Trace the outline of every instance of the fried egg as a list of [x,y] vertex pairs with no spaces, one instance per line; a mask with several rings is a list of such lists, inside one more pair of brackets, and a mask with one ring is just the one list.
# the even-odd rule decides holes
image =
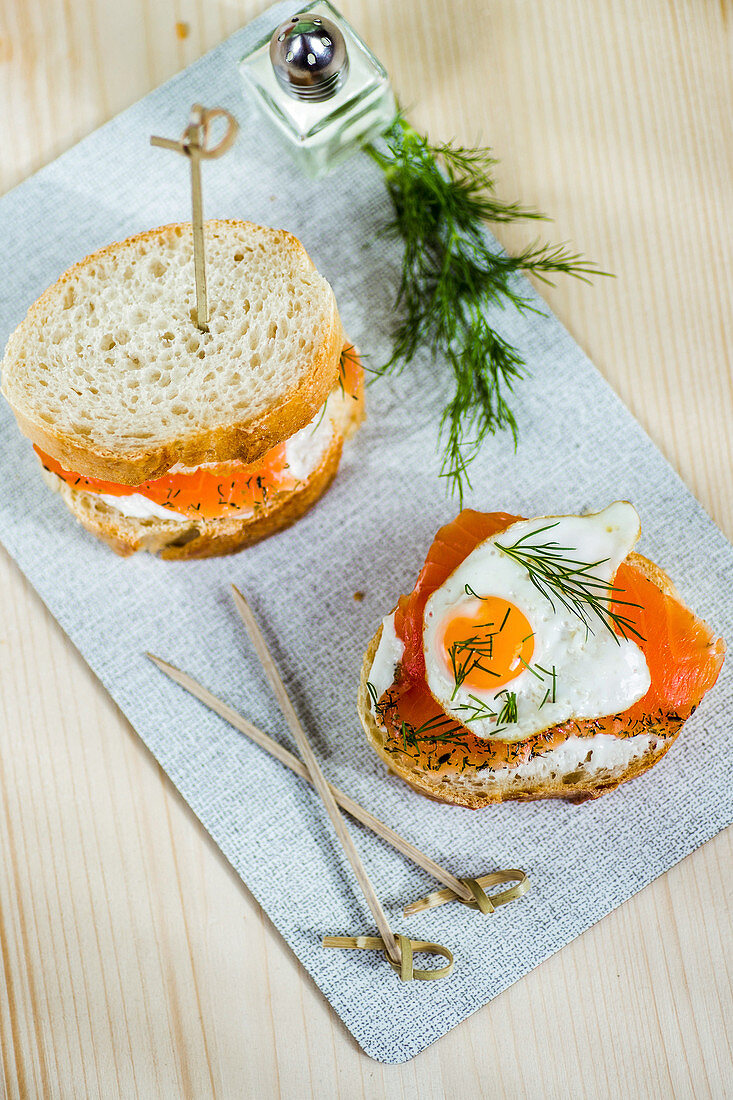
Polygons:
[[[568,720],[601,718],[622,711],[644,696],[651,683],[645,656],[629,630],[627,638],[613,631],[608,615],[609,599],[616,569],[637,543],[640,533],[639,515],[628,502],[616,502],[602,512],[583,516],[544,517],[520,521],[480,544],[427,600],[423,623],[423,644],[427,686],[444,711],[466,725],[477,737],[520,741]],[[568,570],[597,596],[600,615],[587,602],[565,606],[556,585],[543,583],[541,568],[551,554],[555,573]],[[623,601],[622,592],[613,592],[614,599]]]

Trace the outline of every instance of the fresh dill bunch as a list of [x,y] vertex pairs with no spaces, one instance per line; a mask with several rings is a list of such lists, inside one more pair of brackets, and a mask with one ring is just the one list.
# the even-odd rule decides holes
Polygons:
[[493,250],[483,230],[483,224],[545,218],[539,212],[496,198],[494,172],[497,162],[488,148],[464,148],[453,143],[431,144],[399,114],[378,146],[368,144],[367,151],[383,170],[394,213],[388,230],[404,244],[401,278],[396,302],[399,318],[394,332],[391,357],[376,373],[400,372],[423,346],[448,362],[454,376],[455,392],[443,411],[439,429],[443,445],[442,473],[462,503],[465,488],[470,486],[469,467],[487,436],[508,429],[517,445],[517,424],[510,404],[514,386],[527,372],[522,354],[501,337],[486,318],[485,308],[491,302],[537,312],[534,302],[517,287],[515,273],[530,273],[549,285],[557,274],[569,274],[588,282],[591,274],[606,274],[566,246],[533,242],[515,256]]

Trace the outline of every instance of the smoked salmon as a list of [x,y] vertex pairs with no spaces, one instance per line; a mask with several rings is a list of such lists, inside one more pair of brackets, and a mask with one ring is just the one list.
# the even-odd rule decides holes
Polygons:
[[285,444],[281,443],[266,454],[263,459],[252,465],[231,462],[199,467],[189,472],[178,472],[132,486],[83,476],[63,469],[59,463],[34,445],[44,467],[75,488],[112,496],[123,496],[138,493],[173,513],[199,516],[203,518],[218,518],[238,512],[251,510],[257,505],[264,505],[275,493],[294,488],[298,483],[288,470],[286,459]]

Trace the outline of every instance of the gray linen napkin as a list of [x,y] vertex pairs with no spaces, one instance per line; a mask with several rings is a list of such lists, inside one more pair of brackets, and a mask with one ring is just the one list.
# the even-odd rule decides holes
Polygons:
[[[596,803],[575,807],[556,802],[499,806],[479,813],[433,804],[390,776],[364,743],[354,706],[362,654],[380,619],[412,585],[434,531],[456,513],[439,482],[435,435],[446,369],[426,356],[411,371],[369,387],[369,420],[346,450],[341,474],[325,498],[295,527],[233,558],[170,564],[145,556],[122,561],[78,527],[62,503],[43,486],[30,444],[21,437],[5,403],[0,410],[0,538],[366,1052],[387,1063],[409,1059],[733,820],[730,773],[733,667],[731,663],[668,755],[655,770]],[[35,297],[70,264],[111,240],[189,215],[187,170],[179,158],[148,146],[150,133],[178,136],[194,101],[231,108],[243,126],[233,153],[205,165],[206,216],[242,217],[294,231],[334,287],[348,334],[377,363],[385,356],[400,254],[380,233],[389,207],[379,172],[361,155],[319,185],[302,178],[242,96],[235,65],[249,45],[291,11],[282,3],[1,199],[0,341],[4,341]],[[667,569],[692,607],[728,638],[733,638],[733,549],[553,315],[519,317],[507,311],[496,318],[505,337],[523,349],[533,376],[516,391],[520,441],[516,455],[506,435],[488,442],[474,468],[469,506],[530,515],[599,509],[618,497],[635,501],[644,523],[641,549]],[[323,950],[321,935],[373,932],[372,921],[315,794],[301,782],[167,680],[142,655],[148,649],[182,666],[276,738],[291,740],[229,599],[230,581],[249,595],[329,778],[459,875],[474,875],[503,866],[522,866],[532,879],[530,894],[486,919],[454,903],[404,922],[401,907],[436,884],[367,832],[351,824],[357,844],[395,929],[452,946],[456,956],[455,975],[442,982],[402,984],[378,954]]]

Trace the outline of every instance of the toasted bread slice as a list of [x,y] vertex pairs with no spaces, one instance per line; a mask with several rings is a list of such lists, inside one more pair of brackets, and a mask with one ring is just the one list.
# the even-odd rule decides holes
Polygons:
[[[559,797],[576,803],[596,798],[648,770],[667,752],[679,731],[679,725],[669,729],[662,721],[657,729],[651,724],[639,737],[621,739],[609,734],[573,738],[555,750],[550,750],[517,767],[483,771],[469,765],[463,771],[439,775],[419,768],[405,756],[390,752],[386,746],[387,737],[384,730],[376,721],[371,707],[367,684],[382,632],[382,626],[370,642],[364,660],[358,696],[358,711],[368,741],[392,770],[416,790],[434,799],[477,809],[493,803],[513,800],[522,801]],[[636,553],[632,553],[626,558],[664,593],[681,600],[669,577],[658,565]]]
[[65,468],[89,476],[132,486],[160,476],[177,463],[190,467],[225,460],[251,462],[310,422],[336,383],[343,335],[333,293],[295,236],[240,221],[208,221],[205,230],[209,333],[196,327],[191,225],[168,225],[110,245],[78,262],[38,299],[9,340],[2,366],[2,389],[24,434]]
[[47,469],[42,468],[42,474],[47,484],[59,493],[78,521],[89,531],[104,541],[122,557],[140,551],[153,552],[168,560],[197,559],[233,553],[288,527],[308,511],[330,485],[337,472],[345,439],[354,431],[363,418],[363,390],[355,401],[348,394],[336,404],[331,417],[333,430],[330,442],[320,462],[307,479],[294,488],[273,496],[265,506],[258,506],[253,513],[210,519],[199,517],[188,519],[137,518],[126,516],[93,493],[75,488]]

